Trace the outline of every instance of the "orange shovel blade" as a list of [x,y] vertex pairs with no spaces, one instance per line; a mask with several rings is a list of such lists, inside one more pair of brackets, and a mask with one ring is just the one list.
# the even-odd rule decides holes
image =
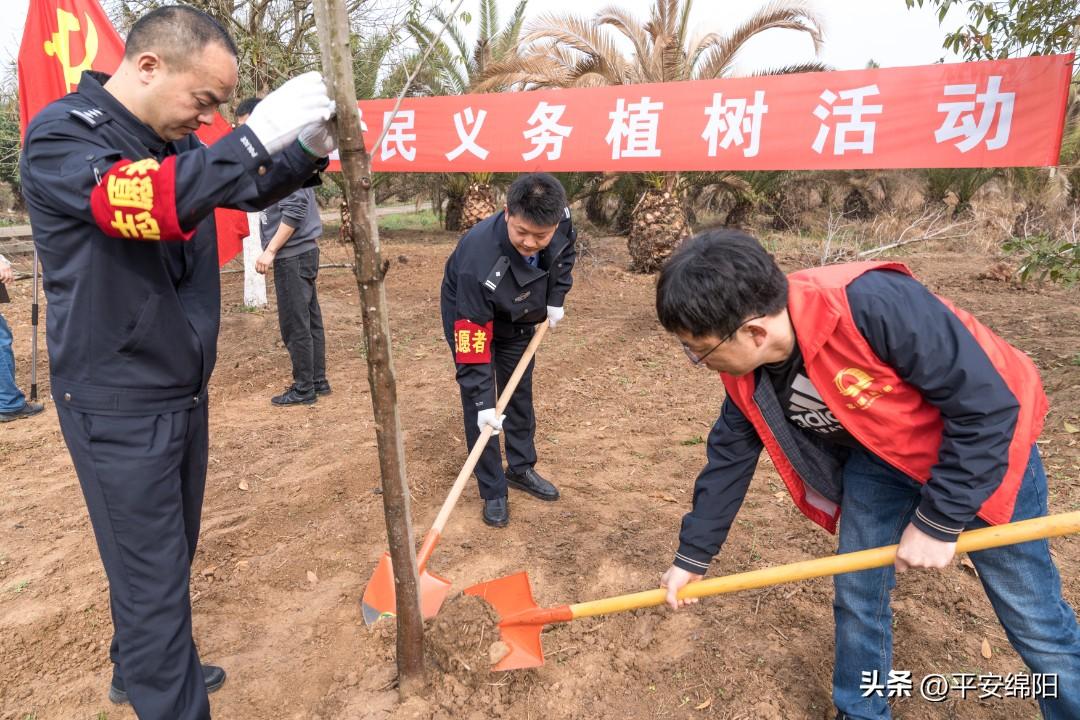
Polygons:
[[[383,554],[365,590],[362,600],[362,612],[365,624],[370,625],[385,617],[394,617],[396,613],[396,595],[392,562],[388,552]],[[451,587],[450,581],[428,572],[425,568],[419,573],[421,609],[424,619],[430,619],[437,615]]]
[[537,667],[545,664],[540,636],[544,623],[514,622],[514,618],[538,609],[532,594],[527,573],[521,572],[491,581],[477,584],[464,590],[465,594],[476,596],[492,605],[500,617],[501,640],[509,647],[509,653],[491,668],[497,671]]

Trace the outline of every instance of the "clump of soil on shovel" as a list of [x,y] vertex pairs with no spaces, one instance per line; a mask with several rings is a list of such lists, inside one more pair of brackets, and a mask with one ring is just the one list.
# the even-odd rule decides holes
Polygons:
[[500,717],[508,711],[518,690],[530,683],[531,672],[493,673],[490,668],[509,650],[499,638],[498,616],[488,603],[474,596],[458,595],[447,600],[436,618],[429,624],[425,636],[427,656],[430,667],[431,692],[428,698],[432,706],[438,706],[450,717],[466,717],[458,711],[466,707],[485,707],[485,717]]
[[498,616],[488,603],[476,597],[460,594],[447,600],[434,620],[429,624],[425,638],[430,658],[440,673],[488,673],[491,663],[489,656],[492,644],[499,643]]

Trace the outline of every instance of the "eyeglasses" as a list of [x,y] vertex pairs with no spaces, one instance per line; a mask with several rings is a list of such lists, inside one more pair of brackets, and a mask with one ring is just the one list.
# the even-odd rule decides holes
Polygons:
[[708,356],[723,344],[735,336],[742,327],[753,320],[759,319],[766,316],[760,315],[745,320],[736,327],[732,332],[727,335],[705,353],[699,356],[684,342],[680,343],[684,352],[691,363],[695,366],[701,365]]

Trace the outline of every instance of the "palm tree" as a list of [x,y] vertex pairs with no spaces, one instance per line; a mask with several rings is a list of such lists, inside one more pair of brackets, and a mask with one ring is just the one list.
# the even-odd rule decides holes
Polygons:
[[[473,19],[467,12],[448,18],[443,10],[436,8],[430,17],[444,25],[446,41],[441,37],[435,41],[436,32],[421,22],[410,22],[409,31],[419,48],[388,80],[388,85],[403,84],[405,78],[421,59],[424,49],[435,42],[432,53],[414,81],[409,93],[414,96],[460,95],[476,91],[476,85],[486,74],[489,68],[511,56],[518,44],[528,0],[520,0],[506,24],[500,27],[496,0],[479,0],[478,34],[475,44],[471,45],[464,39],[463,27]],[[443,181],[448,203],[443,223],[448,230],[465,230],[496,211],[492,173],[469,173],[465,174],[447,174]],[[497,92],[507,88],[492,86],[486,91]]]
[[[641,20],[619,6],[608,6],[589,19],[573,15],[544,15],[528,27],[518,51],[492,63],[473,90],[482,92],[506,89],[572,88],[724,78],[732,76],[737,55],[750,39],[768,30],[788,29],[804,33],[812,39],[816,54],[823,44],[820,22],[811,9],[797,2],[772,2],[728,34],[710,32],[691,38],[689,21],[693,0],[655,0],[648,18]],[[628,241],[633,269],[646,273],[656,270],[690,231],[682,205],[683,182],[678,173],[662,173],[645,177],[646,188],[632,209]],[[822,70],[826,67],[814,61],[802,64],[760,71],[754,74],[774,74]],[[633,53],[625,56],[616,41],[617,34],[629,40]]]

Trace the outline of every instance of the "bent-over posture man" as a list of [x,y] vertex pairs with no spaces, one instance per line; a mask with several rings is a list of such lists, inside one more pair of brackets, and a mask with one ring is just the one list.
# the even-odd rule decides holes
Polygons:
[[[839,553],[899,543],[895,566],[835,576],[835,652],[833,699],[841,719],[878,720],[891,717],[884,692],[864,689],[865,677],[885,685],[892,669],[892,622],[890,598],[897,570],[946,567],[953,561],[957,535],[964,530],[1046,515],[1047,481],[1036,444],[1048,406],[1039,375],[1031,361],[969,314],[930,292],[900,263],[865,262],[814,268],[785,275],[756,240],[736,230],[701,233],[681,247],[661,270],[655,303],[661,324],[678,337],[689,360],[719,373],[728,395],[708,439],[707,463],[695,482],[692,510],[684,517],[674,563],[662,578],[672,608],[685,604],[675,595],[686,583],[701,578],[722,545],[743,500],[763,446],[801,512],[832,533],[839,527]],[[1060,577],[1045,540],[969,553],[979,578],[1011,643],[1033,672],[1058,676],[1058,696],[1039,699],[1044,717],[1055,720],[1080,719],[1080,632],[1074,611],[1062,596]]]
[[472,448],[485,425],[504,431],[508,468],[504,474],[497,438],[492,437],[480,458],[475,471],[484,505],[482,516],[486,524],[500,528],[509,524],[508,485],[546,501],[558,500],[559,490],[534,469],[537,459],[534,441],[536,423],[532,401],[532,373],[535,362],[529,364],[506,409],[505,422],[496,414],[497,392],[501,393],[534,334],[533,326],[546,318],[552,329],[564,316],[564,302],[572,284],[572,270],[576,258],[575,235],[563,186],[552,176],[541,172],[520,176],[508,190],[505,209],[478,223],[463,236],[446,262],[441,294],[441,312],[445,336],[454,353],[468,445]]

